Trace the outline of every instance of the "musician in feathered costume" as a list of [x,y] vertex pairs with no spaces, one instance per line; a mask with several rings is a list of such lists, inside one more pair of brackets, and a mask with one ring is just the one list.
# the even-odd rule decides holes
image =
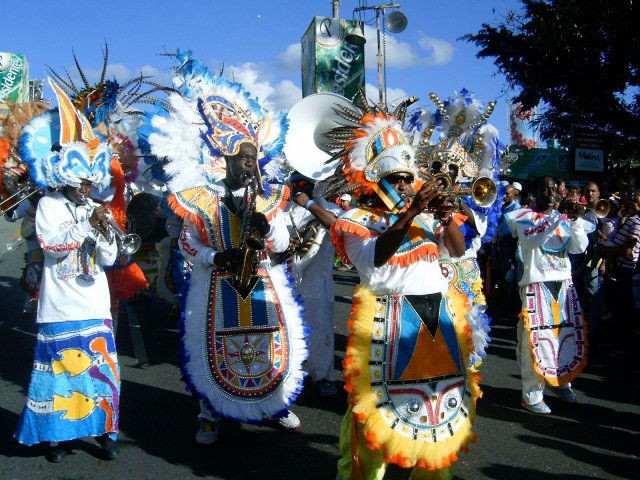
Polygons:
[[182,355],[180,364],[188,389],[201,399],[201,428],[196,437],[198,443],[213,443],[217,437],[217,419],[222,416],[245,422],[261,423],[264,419],[277,417],[284,428],[297,428],[300,422],[289,408],[302,388],[302,363],[306,357],[305,335],[302,320],[303,309],[295,297],[283,265],[272,267],[266,252],[282,252],[288,247],[289,237],[282,212],[290,193],[285,186],[266,182],[273,160],[280,151],[286,129],[285,116],[267,114],[241,85],[213,75],[187,51],[176,55],[178,63],[174,84],[181,93],[168,96],[174,113],[152,118],[152,125],[158,131],[149,136],[152,153],[169,160],[166,170],[171,179],[168,185],[174,193],[169,199],[170,206],[183,220],[180,249],[194,267],[181,323]]
[[[475,402],[480,393],[475,374],[470,371],[470,357],[474,349],[471,331],[466,319],[468,309],[464,297],[448,285],[438,263],[439,253],[445,247],[453,257],[464,253],[464,237],[450,211],[451,206],[436,180],[419,181],[415,161],[415,153],[402,128],[407,106],[416,99],[404,101],[393,115],[369,106],[362,92],[353,108],[337,107],[346,124],[326,134],[336,148],[332,158],[341,158],[344,163],[330,182],[360,198],[361,207],[350,210],[335,222],[331,231],[336,251],[344,260],[355,264],[361,282],[354,292],[352,312],[348,324],[350,334],[344,365],[345,387],[349,393],[349,408],[343,419],[340,436],[341,458],[338,463],[339,477],[343,479],[382,479],[388,462],[412,469],[412,478],[451,478],[451,465],[473,437],[471,423],[475,415]],[[406,199],[417,191],[412,201]],[[434,215],[426,210],[441,212]]]
[[59,86],[51,82],[58,100],[58,110],[51,110],[29,122],[20,140],[22,158],[29,162],[29,170],[33,183],[41,188],[60,189],[44,196],[39,202],[36,217],[36,234],[45,257],[36,321],[39,325],[34,364],[27,401],[15,433],[17,440],[27,445],[47,441],[51,443],[46,457],[53,462],[59,462],[68,453],[63,442],[85,436],[96,436],[107,459],[114,459],[119,451],[115,442],[118,429],[120,379],[110,310],[109,291],[104,269],[114,263],[117,253],[117,244],[108,231],[107,209],[92,202],[88,197],[92,187],[102,190],[111,182],[109,170],[111,152],[108,145],[95,135],[89,121],[77,110]]
[[[477,368],[485,355],[489,340],[490,320],[487,314],[480,268],[476,255],[483,244],[492,241],[500,216],[501,193],[497,191],[498,173],[500,166],[500,151],[504,148],[499,141],[497,129],[485,122],[493,111],[495,104],[491,102],[485,106],[466,89],[456,92],[443,102],[433,93],[429,96],[438,108],[434,113],[424,108],[415,111],[409,120],[410,130],[413,134],[413,142],[416,146],[416,162],[419,170],[428,174],[445,175],[454,191],[471,185],[472,196],[458,196],[456,217],[462,222],[460,226],[465,238],[465,253],[459,257],[442,256],[440,260],[441,267],[451,287],[455,288],[467,298],[470,309],[467,320],[474,326],[476,354],[473,359]],[[436,131],[436,141],[430,139]]]
[[[65,79],[49,67],[50,72],[60,83],[71,99],[75,107],[81,110],[89,120],[96,134],[110,144],[112,152],[111,167],[112,182],[109,189],[101,194],[99,200],[108,204],[114,220],[123,231],[127,231],[127,184],[135,180],[138,165],[137,146],[138,131],[143,113],[135,107],[140,103],[164,103],[163,99],[151,95],[170,90],[141,75],[119,84],[115,79],[111,80],[105,79],[108,63],[108,48],[106,44],[103,56],[103,66],[100,79],[96,84],[90,85],[74,53],[74,61],[82,83],[79,88],[70,77]],[[150,287],[141,269],[128,255],[120,254],[116,263],[107,273],[112,300],[112,313],[116,319],[119,309],[119,301],[128,299],[142,289]]]

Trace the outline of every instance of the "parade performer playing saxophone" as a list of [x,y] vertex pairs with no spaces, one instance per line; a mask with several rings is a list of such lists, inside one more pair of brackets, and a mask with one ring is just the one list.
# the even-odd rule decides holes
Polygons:
[[200,443],[213,443],[217,438],[217,420],[221,416],[246,422],[259,422],[276,417],[284,428],[297,428],[300,420],[288,409],[301,390],[306,349],[301,305],[294,295],[284,266],[271,266],[266,252],[282,252],[288,247],[289,237],[282,211],[288,200],[289,190],[283,185],[266,182],[271,162],[281,149],[286,127],[284,117],[267,114],[242,86],[212,74],[188,52],[179,53],[174,83],[181,93],[168,96],[174,113],[152,118],[152,124],[158,131],[149,136],[153,154],[170,160],[165,169],[171,178],[169,185],[174,194],[168,199],[172,209],[184,220],[179,241],[181,250],[193,267],[182,323],[182,353],[180,365],[189,390],[201,399],[201,427],[195,439]]
[[[352,108],[339,107],[338,111],[346,123],[326,135],[338,145],[332,156],[345,162],[330,183],[347,184],[362,206],[350,210],[334,223],[331,233],[338,255],[355,265],[361,282],[354,292],[352,313],[348,325],[350,334],[344,365],[345,387],[349,393],[349,408],[343,419],[340,436],[341,458],[338,463],[338,474],[341,479],[383,479],[387,463],[395,463],[405,468],[413,468],[412,478],[451,478],[451,466],[458,452],[472,440],[471,423],[475,415],[475,402],[480,393],[475,374],[469,370],[473,347],[472,334],[466,319],[468,308],[462,295],[449,287],[438,262],[439,250],[445,246],[453,257],[464,253],[464,237],[449,210],[435,216],[426,209],[447,210],[452,206],[442,195],[440,184],[434,179],[422,183],[417,177],[414,152],[402,129],[406,108],[415,98],[403,102],[392,115],[369,106],[362,93]],[[417,191],[409,206],[405,195]]]
[[117,253],[117,244],[105,229],[108,221],[107,207],[98,206],[87,199],[92,187],[102,190],[111,182],[109,167],[111,152],[108,145],[95,136],[87,119],[77,110],[59,86],[51,82],[58,100],[58,109],[49,111],[31,121],[21,139],[21,157],[28,161],[32,181],[37,187],[61,189],[45,195],[38,204],[36,216],[36,234],[44,254],[44,266],[36,320],[39,325],[33,370],[27,396],[27,404],[22,413],[15,434],[19,442],[28,445],[47,441],[51,443],[46,457],[53,462],[60,462],[68,453],[63,442],[85,436],[96,436],[107,459],[114,459],[119,451],[115,441],[118,429],[120,379],[110,309],[109,290],[104,269],[114,263]]

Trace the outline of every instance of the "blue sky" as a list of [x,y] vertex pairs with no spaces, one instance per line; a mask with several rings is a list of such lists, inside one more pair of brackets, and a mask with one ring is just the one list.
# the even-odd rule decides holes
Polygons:
[[[314,15],[331,16],[331,0],[207,0],[125,0],[95,1],[44,0],[20,1],[3,0],[0,9],[4,17],[1,51],[24,53],[30,62],[30,78],[46,77],[45,63],[60,72],[74,69],[72,46],[87,75],[95,80],[101,68],[103,42],[108,41],[110,56],[110,74],[123,81],[141,71],[155,76],[161,83],[169,83],[171,62],[157,53],[188,49],[216,70],[224,63],[226,73],[241,81],[273,109],[288,108],[300,97],[300,39]],[[388,97],[390,101],[405,95],[421,97],[418,105],[429,105],[428,93],[433,91],[443,98],[464,86],[484,101],[497,99],[499,103],[490,121],[498,128],[503,139],[507,138],[507,116],[505,103],[511,93],[506,91],[504,79],[490,60],[475,59],[476,46],[456,40],[463,34],[477,32],[483,22],[495,24],[503,19],[510,10],[520,10],[518,0],[398,0],[408,18],[408,27],[403,33],[387,35],[387,73]],[[367,80],[372,99],[376,100],[375,29],[367,28]],[[358,0],[341,0],[341,18],[350,18]],[[47,89],[45,98],[53,98],[52,93]],[[383,3],[369,0],[368,5]]]

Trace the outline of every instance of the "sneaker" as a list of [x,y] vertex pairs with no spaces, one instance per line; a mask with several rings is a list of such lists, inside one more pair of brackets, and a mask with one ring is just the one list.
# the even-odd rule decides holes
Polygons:
[[520,404],[527,410],[533,413],[542,414],[550,414],[551,410],[543,400],[533,405],[528,405],[523,399]]
[[52,463],[60,463],[69,453],[65,447],[64,443],[61,442],[54,445],[50,445],[45,456],[48,461]]
[[282,429],[287,430],[295,430],[300,427],[301,423],[297,415],[290,410],[288,410],[286,416],[276,419],[275,419],[277,423]]
[[550,387],[550,391],[560,398],[563,402],[570,403],[577,403],[577,398],[575,394],[570,387]]
[[200,426],[199,430],[196,434],[195,440],[197,444],[204,445],[209,445],[213,444],[218,440],[219,428],[219,420],[213,421],[209,420],[205,418],[200,418]]
[[327,396],[325,397],[334,396],[337,394],[337,389],[336,382],[324,379],[319,382],[319,392],[320,396]]
[[118,456],[119,452],[119,448],[116,441],[110,438],[108,434],[104,434],[96,437],[97,442],[100,444],[102,452],[107,460],[114,460]]

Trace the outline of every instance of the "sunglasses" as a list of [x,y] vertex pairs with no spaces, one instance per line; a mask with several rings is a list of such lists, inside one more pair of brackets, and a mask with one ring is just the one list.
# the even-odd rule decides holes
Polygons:
[[397,184],[403,181],[408,184],[414,183],[413,182],[413,176],[408,174],[391,174],[385,177],[384,177],[387,182],[391,184]]

